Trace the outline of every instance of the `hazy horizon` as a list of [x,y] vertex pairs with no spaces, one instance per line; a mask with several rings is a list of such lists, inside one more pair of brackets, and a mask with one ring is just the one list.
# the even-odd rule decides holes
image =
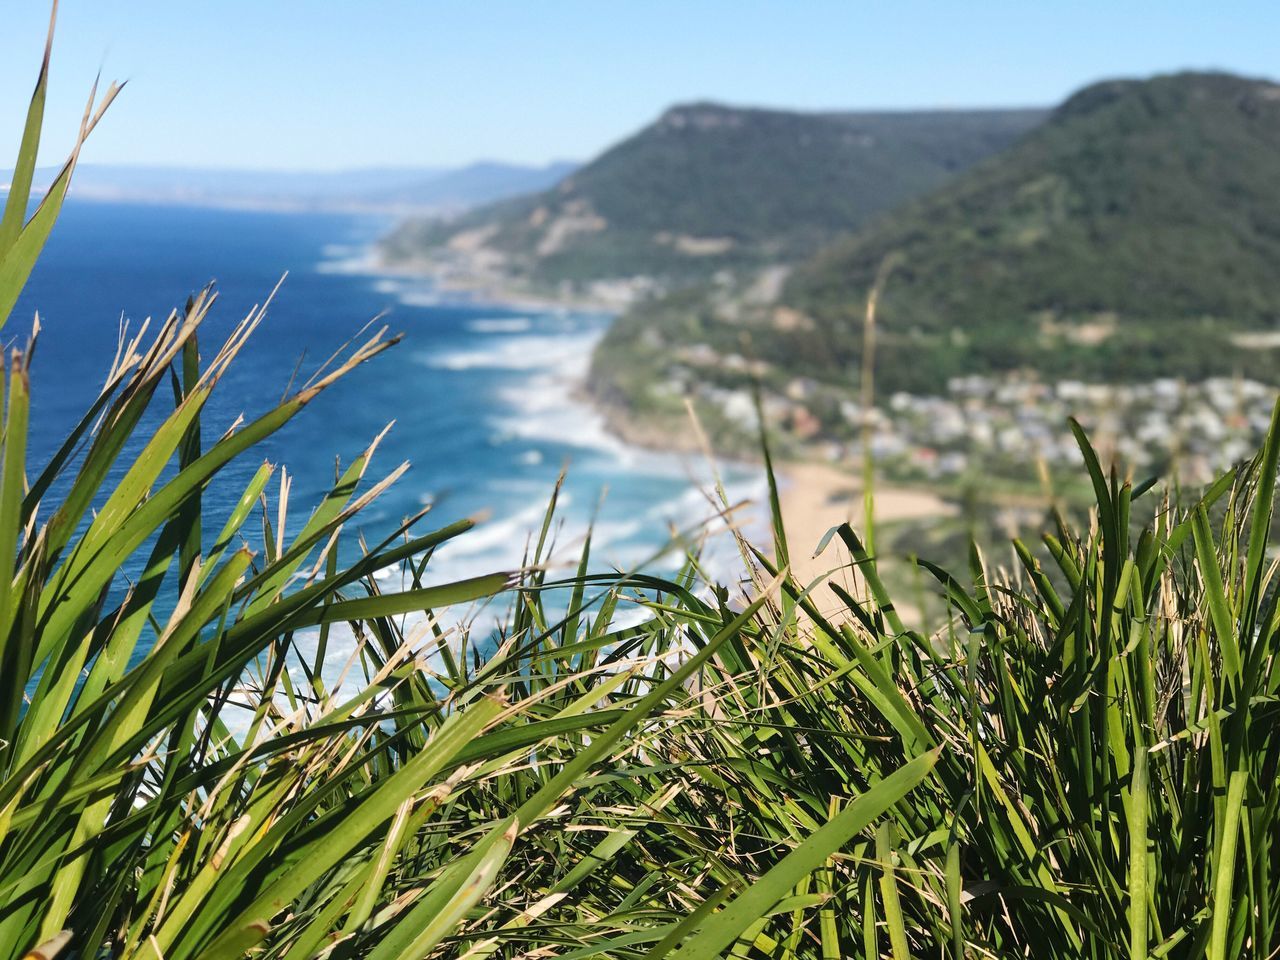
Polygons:
[[[587,159],[647,123],[673,104],[709,100],[737,105],[808,111],[967,109],[1050,106],[1092,81],[1193,69],[1214,69],[1267,78],[1276,70],[1269,39],[1280,26],[1280,10],[1258,1],[1240,5],[1229,15],[1189,3],[1116,9],[1093,1],[1061,12],[999,0],[976,10],[927,1],[871,9],[837,3],[657,4],[608,8],[577,1],[536,9],[504,1],[478,6],[381,0],[355,8],[230,2],[207,8],[176,7],[151,0],[63,0],[51,82],[44,163],[55,162],[65,151],[95,73],[130,84],[84,155],[87,163],[196,169],[330,172],[385,167],[454,168],[485,160],[530,165]],[[47,21],[47,5],[32,2],[10,12],[0,58],[0,80],[11,93],[0,104],[0,165],[9,166]]]

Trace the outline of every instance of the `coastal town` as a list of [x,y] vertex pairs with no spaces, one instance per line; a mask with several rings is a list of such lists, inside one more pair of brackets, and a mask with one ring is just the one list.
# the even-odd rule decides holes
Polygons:
[[[1029,376],[972,376],[949,380],[945,394],[935,396],[896,392],[865,408],[847,389],[799,377],[762,396],[761,405],[767,423],[780,430],[788,441],[830,461],[858,459],[866,448],[884,474],[907,481],[946,482],[978,469],[989,475],[1025,480],[1032,464],[1075,468],[1080,462],[1080,451],[1068,425],[1071,417],[1080,422],[1103,458],[1136,475],[1165,474],[1189,484],[1202,484],[1255,451],[1266,434],[1277,392],[1273,386],[1242,378],[1212,378],[1195,384],[1169,378],[1129,384],[1102,384],[1068,380],[1049,382]],[[717,385],[700,378],[683,379],[676,376],[657,386],[658,391],[688,390],[699,407],[712,410],[744,439],[756,433],[756,405],[750,388]],[[734,370],[745,362],[730,357],[723,361]]]

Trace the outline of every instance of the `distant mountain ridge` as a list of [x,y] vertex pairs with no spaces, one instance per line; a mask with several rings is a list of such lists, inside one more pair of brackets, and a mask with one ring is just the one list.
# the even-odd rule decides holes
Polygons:
[[548,188],[574,172],[579,165],[569,161],[556,161],[540,166],[527,166],[491,161],[481,161],[460,168],[438,171],[431,176],[383,187],[373,186],[361,195],[368,202],[384,201],[391,203],[430,209],[437,213],[458,213],[473,207]]
[[[576,169],[576,164],[562,160],[538,166],[482,161],[455,168],[386,167],[330,171],[294,171],[185,168],[181,167],[80,164],[72,187],[73,195],[86,199],[310,210],[364,210],[444,216],[455,215],[471,207],[546,188]],[[37,171],[37,184],[50,182],[57,170],[47,167]],[[8,172],[0,172],[0,190],[8,179]]]
[[1038,110],[933,111],[870,113],[804,113],[698,103],[672,107],[650,125],[606,151],[549,190],[474,210],[452,222],[410,221],[386,241],[388,258],[447,266],[451,257],[462,265],[544,291],[582,291],[594,284],[633,283],[638,294],[694,282],[724,267],[752,267],[796,260],[1014,142],[1045,116]]

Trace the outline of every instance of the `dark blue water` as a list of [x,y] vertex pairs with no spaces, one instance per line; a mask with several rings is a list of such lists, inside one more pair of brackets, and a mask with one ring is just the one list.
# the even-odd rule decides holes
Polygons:
[[264,322],[223,382],[203,418],[204,436],[210,439],[237,419],[265,411],[279,399],[300,359],[303,379],[369,320],[379,315],[404,341],[321,396],[288,427],[219,477],[206,502],[215,515],[228,510],[263,457],[285,467],[293,479],[292,512],[296,521],[308,514],[333,478],[335,456],[348,463],[393,419],[396,424],[380,449],[370,476],[380,476],[407,459],[412,469],[356,525],[372,541],[427,503],[434,506],[421,531],[486,510],[491,516],[485,525],[439,555],[435,578],[471,575],[516,565],[528,534],[535,530],[561,466],[570,468],[562,510],[561,557],[567,565],[604,489],[609,493],[598,513],[600,562],[629,566],[663,547],[671,522],[684,528],[710,511],[690,479],[690,467],[677,458],[632,450],[607,435],[594,413],[573,399],[573,388],[608,317],[586,314],[520,311],[442,301],[427,281],[381,276],[362,266],[361,254],[390,224],[379,218],[86,203],[68,206],[4,334],[9,341],[24,340],[35,310],[43,323],[33,371],[32,469],[41,467],[97,393],[115,351],[122,318],[134,329],[148,316],[154,325],[206,284],[216,280],[219,299],[201,335],[201,353],[208,360],[227,333],[289,273]]

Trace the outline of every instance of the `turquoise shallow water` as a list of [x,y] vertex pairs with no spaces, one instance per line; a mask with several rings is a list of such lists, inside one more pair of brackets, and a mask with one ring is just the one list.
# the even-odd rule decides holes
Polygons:
[[[561,505],[563,558],[568,563],[591,516],[596,515],[599,563],[628,567],[661,550],[671,523],[685,529],[712,512],[698,488],[708,474],[704,465],[628,447],[609,435],[594,412],[572,398],[572,387],[585,371],[592,345],[610,321],[605,315],[515,310],[443,301],[425,280],[381,276],[366,267],[367,246],[389,225],[380,218],[72,202],[67,209],[5,332],[20,343],[38,309],[43,327],[33,370],[32,466],[42,465],[96,393],[114,352],[121,318],[135,326],[147,316],[159,319],[212,279],[221,296],[202,338],[203,355],[289,272],[266,320],[224,382],[203,423],[207,437],[276,401],[300,356],[304,377],[371,318],[381,313],[405,341],[322,396],[260,451],[292,474],[295,517],[304,518],[333,477],[335,455],[349,461],[391,420],[396,423],[380,448],[373,473],[385,473],[407,459],[409,473],[361,518],[358,525],[371,540],[426,504],[433,504],[422,530],[485,511],[490,519],[433,560],[434,579],[467,576],[517,565],[526,536],[535,529],[561,467],[569,467]],[[259,461],[251,457],[222,476],[208,505],[218,514],[228,509]],[[739,468],[729,468],[732,497],[757,495],[758,478]]]

